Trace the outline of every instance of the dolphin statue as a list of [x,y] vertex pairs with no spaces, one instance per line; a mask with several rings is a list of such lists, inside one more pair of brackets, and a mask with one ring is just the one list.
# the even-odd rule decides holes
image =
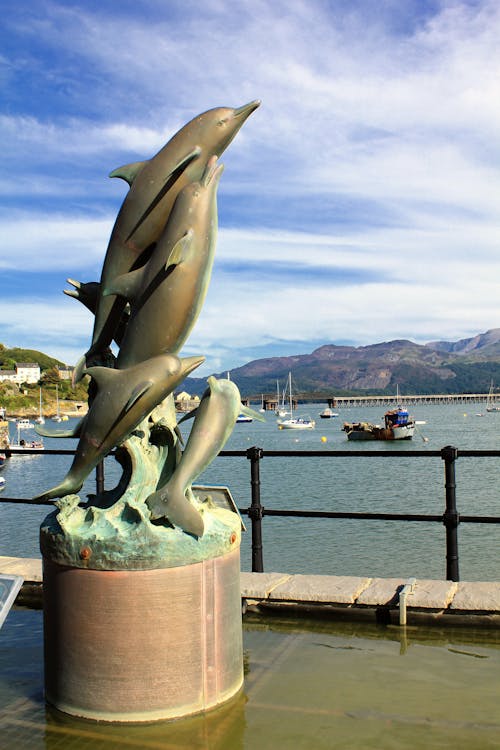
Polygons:
[[188,337],[197,319],[207,292],[214,258],[217,228],[216,192],[223,168],[214,155],[208,161],[201,179],[185,186],[178,195],[164,231],[157,244],[150,259],[143,267],[117,278],[102,294],[122,295],[130,302],[131,313],[121,344],[116,366],[119,370],[128,367],[164,351],[178,353]]
[[205,357],[191,357],[182,359],[172,354],[163,354],[124,370],[119,370],[97,366],[88,368],[87,373],[97,382],[97,391],[87,414],[81,422],[78,429],[80,437],[75,456],[69,471],[61,483],[55,487],[39,495],[36,499],[47,500],[79,492],[89,473],[113,448],[123,442],[147,415],[181,383],[185,377],[204,361]]
[[223,379],[217,380],[214,376],[210,376],[207,381],[209,386],[204,393],[197,409],[184,417],[181,421],[196,415],[192,429],[178,465],[165,485],[147,498],[146,503],[150,510],[152,520],[166,516],[170,522],[187,532],[198,537],[202,536],[204,529],[203,517],[187,498],[186,494],[192,483],[209,465],[222,449],[230,436],[239,413],[244,412],[264,422],[262,415],[242,405],[239,390],[233,381]]
[[[102,289],[107,288],[113,279],[141,265],[144,252],[159,238],[179,191],[189,182],[200,179],[208,159],[213,154],[220,156],[233,139],[250,114],[261,104],[256,100],[236,109],[223,107],[212,109],[195,117],[177,132],[158,153],[149,160],[127,165],[111,172],[110,176],[123,178],[129,183],[130,189],[119,211],[110,238],[103,266],[100,283]],[[91,346],[86,355],[86,364],[93,364],[88,360],[110,344],[124,305],[123,300],[112,296],[104,298],[101,293],[98,300]]]

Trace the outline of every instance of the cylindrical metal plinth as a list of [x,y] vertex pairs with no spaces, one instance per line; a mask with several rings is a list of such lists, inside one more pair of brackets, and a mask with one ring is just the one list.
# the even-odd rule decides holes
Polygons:
[[240,561],[239,548],[221,557],[180,567],[139,571],[107,571],[65,567],[44,558],[45,693],[47,702],[66,713],[91,719],[122,722],[150,721],[182,717],[215,707],[235,695],[243,684],[241,601],[239,579]]

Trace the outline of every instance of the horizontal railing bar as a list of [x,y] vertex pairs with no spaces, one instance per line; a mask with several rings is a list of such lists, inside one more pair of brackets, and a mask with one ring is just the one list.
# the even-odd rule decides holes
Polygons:
[[[350,450],[315,450],[279,451],[262,449],[262,457],[344,457],[348,456],[365,457],[442,457],[441,450],[417,450],[413,451],[405,450],[385,450],[387,451],[369,450],[358,451]],[[457,457],[500,457],[500,450],[467,450],[457,449]],[[239,457],[248,455],[246,451],[222,451],[217,455],[231,457]]]
[[[310,518],[333,518],[356,519],[418,521],[431,522],[443,522],[443,515],[405,514],[381,513],[359,512],[340,512],[318,511],[310,511],[273,509],[263,508],[262,516],[278,516]],[[245,513],[249,516],[248,509],[239,509],[240,513]],[[500,516],[497,521],[500,522]]]
[[[375,457],[441,457],[441,451],[429,450],[391,450],[387,451],[367,450],[360,451],[348,450],[334,450],[330,451],[324,450],[271,451],[263,450],[263,457],[344,457],[348,456]],[[45,449],[41,451],[37,449],[24,449],[8,448],[3,450],[6,456],[17,455],[75,455],[77,450],[65,449]],[[457,457],[500,457],[500,450],[473,450],[457,449]],[[223,457],[246,457],[246,450],[222,451],[217,455]],[[106,455],[112,456],[114,452]]]

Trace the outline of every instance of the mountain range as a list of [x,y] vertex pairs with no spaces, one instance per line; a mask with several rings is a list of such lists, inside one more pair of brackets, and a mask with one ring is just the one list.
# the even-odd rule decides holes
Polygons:
[[[260,394],[276,394],[277,380],[283,385],[291,371],[294,385],[294,395],[306,397],[365,394],[391,395],[397,388],[406,395],[421,394],[487,393],[492,382],[500,384],[500,327],[473,337],[454,342],[438,341],[420,345],[407,340],[398,340],[357,347],[326,344],[307,354],[258,359],[230,371],[230,377],[238,386],[243,397],[260,398]],[[185,381],[183,388],[193,395],[201,395],[207,386],[206,378],[190,378]],[[227,377],[227,372],[217,373],[216,377]]]

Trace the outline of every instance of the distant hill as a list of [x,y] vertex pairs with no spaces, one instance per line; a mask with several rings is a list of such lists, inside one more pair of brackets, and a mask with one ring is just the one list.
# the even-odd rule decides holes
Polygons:
[[11,369],[11,364],[15,362],[20,363],[38,363],[42,372],[57,366],[64,366],[64,363],[41,352],[36,350],[17,348],[7,348],[2,344],[0,344],[0,366],[4,369]]
[[[307,354],[285,357],[275,357],[255,360],[231,371],[230,376],[238,386],[243,396],[256,396],[276,393],[276,381],[283,383],[291,370],[296,394],[326,396],[360,394],[394,394],[398,385],[402,394],[480,392],[487,392],[491,381],[500,384],[500,327],[472,338],[456,342],[434,342],[421,346],[408,340],[397,340],[360,347],[324,345]],[[206,378],[188,378],[183,387],[191,393],[200,395],[206,387]],[[224,371],[217,377],[227,377]]]

